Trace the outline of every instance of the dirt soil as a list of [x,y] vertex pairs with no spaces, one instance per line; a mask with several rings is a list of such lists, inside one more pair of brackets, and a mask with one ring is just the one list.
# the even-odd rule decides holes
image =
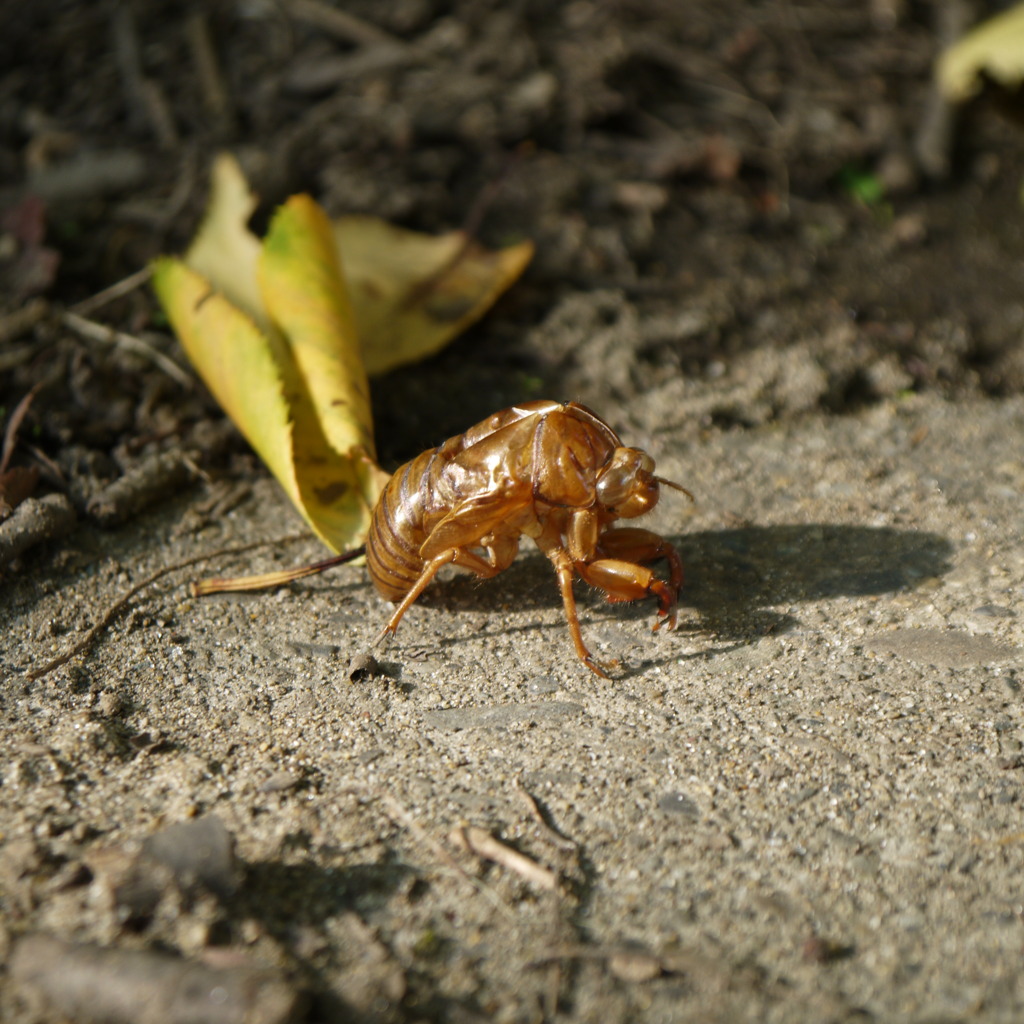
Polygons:
[[[991,97],[952,112],[933,93],[934,56],[979,13],[951,3],[620,0],[561,3],[416,0],[84,4],[49,0],[0,12],[0,402],[7,427],[0,551],[0,1019],[18,1024],[48,1020],[329,1022],[1019,1021],[1024,1013],[1022,873],[1024,599],[1024,235],[1020,196],[1024,134]],[[698,500],[667,491],[649,523],[677,545],[688,570],[679,629],[651,634],[652,602],[610,606],[579,588],[584,634],[599,658],[621,663],[609,682],[575,659],[549,564],[533,549],[492,582],[448,575],[410,612],[375,667],[364,659],[389,611],[355,565],[269,593],[192,599],[186,584],[201,575],[262,572],[324,557],[282,494],[192,374],[144,282],[94,298],[192,237],[202,211],[210,161],[224,147],[237,153],[262,200],[259,223],[288,195],[308,190],[333,214],[366,211],[427,232],[466,226],[491,246],[531,238],[538,252],[526,275],[482,322],[437,358],[372,382],[379,457],[389,469],[512,402],[541,397],[584,400]],[[34,674],[100,623],[90,648],[39,678]],[[271,542],[168,573],[132,592],[159,571],[219,550]]]

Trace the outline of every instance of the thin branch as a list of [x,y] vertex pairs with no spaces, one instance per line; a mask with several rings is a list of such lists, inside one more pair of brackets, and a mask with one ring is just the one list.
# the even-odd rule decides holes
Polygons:
[[463,849],[473,853],[519,875],[536,886],[547,891],[557,891],[558,879],[556,874],[520,852],[502,843],[485,830],[477,827],[467,827],[455,830],[452,834],[453,841]]
[[254,542],[236,547],[218,549],[159,569],[134,586],[108,607],[98,621],[70,648],[40,668],[27,672],[27,679],[34,681],[40,679],[77,656],[86,652],[100,635],[135,595],[166,575],[215,558],[244,553],[262,547],[286,543],[300,539],[306,539],[308,535],[302,534],[277,539]]
[[314,25],[343,41],[364,46],[386,44],[397,46],[405,45],[401,39],[352,14],[330,6],[318,0],[286,0],[285,10],[298,20]]
[[[0,345],[13,340],[28,331],[44,318],[49,313],[49,305],[45,299],[37,298],[28,302],[18,309],[0,318]],[[15,363],[0,366],[0,369],[11,369]]]
[[130,118],[135,127],[149,126],[161,147],[167,151],[179,143],[178,135],[169,106],[159,86],[145,75],[141,47],[131,6],[122,3],[115,10],[112,22],[114,56],[120,75]]
[[398,800],[383,788],[354,783],[346,787],[348,792],[377,799],[383,806],[387,815],[395,824],[404,827],[437,856],[447,868],[489,899],[495,907],[511,920],[515,916],[500,896],[481,881],[468,873],[452,856],[438,840],[434,838]]
[[69,308],[70,313],[83,317],[87,317],[103,306],[130,293],[148,281],[152,275],[151,267],[145,267],[74,305]]
[[558,848],[568,852],[578,850],[578,844],[573,840],[560,834],[545,818],[535,800],[523,785],[522,780],[517,778],[514,783],[513,789],[528,809],[531,815],[537,823],[543,835],[554,845]]
[[206,109],[212,115],[225,127],[229,127],[233,119],[233,111],[230,96],[220,69],[206,16],[202,11],[196,11],[187,18],[186,25],[186,34],[192,53]]
[[176,363],[149,343],[135,336],[119,331],[66,310],[61,316],[61,321],[85,339],[111,344],[119,345],[151,361],[184,388],[191,390],[195,385],[194,379]]
[[121,77],[121,81],[132,127],[140,128],[146,124],[147,114],[142,97],[142,84],[145,78],[141,56],[141,50],[133,12],[129,5],[118,5],[113,14],[112,24],[114,57]]
[[35,396],[43,384],[37,383],[20,400],[9,417],[4,434],[2,450],[0,454],[0,476],[4,473],[7,469],[17,441],[17,434]]

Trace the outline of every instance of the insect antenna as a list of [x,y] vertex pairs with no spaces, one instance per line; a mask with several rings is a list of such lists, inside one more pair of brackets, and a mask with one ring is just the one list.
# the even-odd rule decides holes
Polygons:
[[696,502],[694,495],[687,489],[681,485],[673,481],[657,476],[656,475],[653,479],[660,484],[662,484],[681,492],[685,494],[692,502]]

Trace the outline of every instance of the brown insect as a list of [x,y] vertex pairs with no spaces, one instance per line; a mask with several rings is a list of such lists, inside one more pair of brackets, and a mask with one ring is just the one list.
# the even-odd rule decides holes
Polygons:
[[[613,527],[615,520],[635,518],[656,506],[661,483],[693,496],[679,485],[654,475],[654,460],[640,449],[625,447],[614,431],[590,409],[575,403],[533,401],[507,408],[397,469],[377,502],[366,544],[367,566],[378,592],[399,605],[377,639],[395,633],[403,616],[443,566],[454,562],[485,579],[508,568],[518,552],[520,536],[530,536],[553,563],[576,655],[597,675],[608,677],[583,642],[572,586],[575,575],[605,592],[612,603],[651,597],[658,599],[658,619],[653,628],[675,627],[677,596],[683,580],[682,562],[671,543],[645,529]],[[668,563],[667,582],[640,564],[661,559]]]

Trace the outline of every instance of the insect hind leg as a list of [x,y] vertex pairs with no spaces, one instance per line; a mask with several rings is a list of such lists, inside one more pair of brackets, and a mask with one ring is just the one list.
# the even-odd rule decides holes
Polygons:
[[419,597],[444,565],[452,563],[458,558],[459,549],[450,549],[429,560],[418,578],[411,588],[404,596],[392,615],[374,641],[375,646],[379,644],[389,635],[394,635],[404,614]]
[[471,570],[480,578],[491,578],[508,567],[518,550],[518,544],[516,540],[498,539],[486,546],[486,555],[480,555],[466,548],[455,547],[444,551],[427,561],[418,579],[404,596],[387,623],[373,642],[379,645],[389,634],[394,635],[405,612],[415,603],[443,566],[454,563]]

